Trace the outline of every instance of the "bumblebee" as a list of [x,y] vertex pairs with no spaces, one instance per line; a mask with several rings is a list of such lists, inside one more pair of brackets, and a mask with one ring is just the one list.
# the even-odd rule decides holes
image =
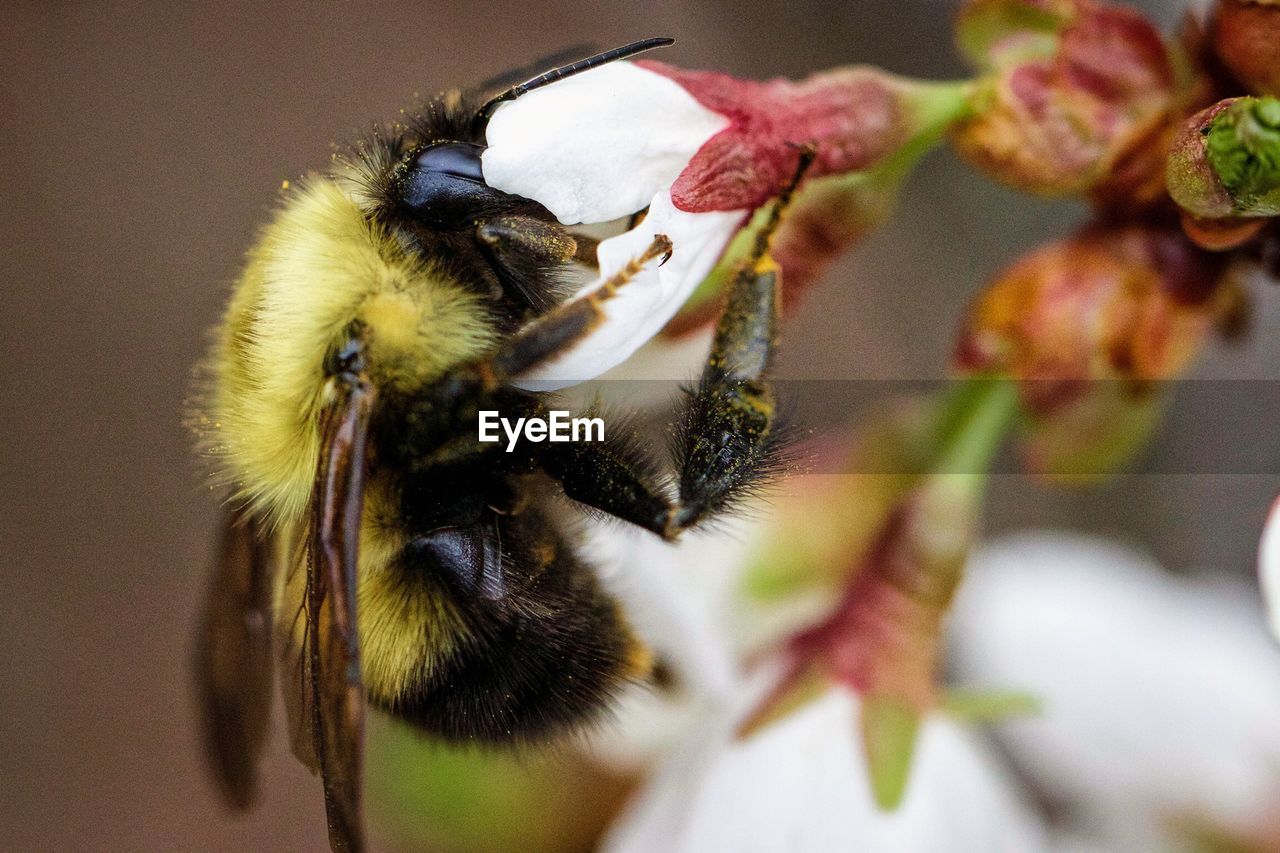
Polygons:
[[[670,459],[659,459],[621,422],[611,421],[604,442],[494,444],[477,440],[477,413],[495,409],[507,417],[544,416],[552,397],[514,387],[509,380],[563,353],[590,334],[611,299],[641,268],[674,250],[661,235],[628,266],[585,298],[565,298],[564,270],[594,263],[595,242],[564,227],[540,204],[487,186],[481,167],[487,117],[498,104],[578,72],[670,42],[653,38],[530,76],[527,70],[474,94],[448,92],[429,101],[400,127],[381,131],[290,192],[253,247],[216,337],[196,418],[202,443],[231,496],[198,641],[197,670],[209,763],[228,802],[246,808],[256,796],[256,765],[265,745],[274,663],[278,659],[294,753],[321,776],[331,845],[336,850],[362,850],[361,788],[363,717],[366,703],[441,739],[501,743],[544,742],[598,717],[621,685],[648,677],[651,657],[565,532],[555,506],[562,498],[670,539],[724,511],[778,469],[785,441],[767,374],[775,350],[780,278],[767,253],[772,224],[761,231],[751,255],[732,278],[707,363],[679,413]],[[771,215],[774,226],[787,199],[779,198]]]

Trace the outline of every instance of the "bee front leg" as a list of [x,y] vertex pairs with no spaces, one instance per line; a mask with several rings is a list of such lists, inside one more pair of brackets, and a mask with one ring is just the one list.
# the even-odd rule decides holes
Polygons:
[[696,386],[691,391],[677,431],[676,454],[680,480],[680,507],[674,523],[678,530],[688,529],[749,493],[778,469],[785,440],[778,426],[776,395],[766,375],[774,353],[779,277],[779,271],[766,256],[741,269],[733,280],[728,305],[718,327],[713,351]]
[[527,215],[505,215],[477,223],[477,235],[488,251],[503,264],[517,267],[530,262],[540,264],[543,268],[575,261],[595,268],[598,241],[584,235],[575,235],[558,225]]
[[799,165],[790,186],[778,197],[769,220],[758,234],[751,255],[742,262],[729,282],[726,306],[717,323],[712,350],[698,382],[691,392],[678,428],[677,461],[680,474],[680,506],[674,522],[677,534],[752,493],[782,466],[788,437],[778,422],[776,397],[768,376],[776,350],[782,273],[769,254],[769,243],[792,196],[814,156],[812,147],[802,148]]
[[604,305],[633,280],[649,261],[670,254],[671,242],[665,235],[657,235],[646,250],[587,295],[562,304],[535,320],[506,342],[488,359],[472,366],[471,372],[493,387],[564,353],[584,338],[605,319]]
[[596,241],[572,235],[561,226],[527,215],[504,215],[477,222],[476,235],[482,251],[508,293],[518,294],[527,305],[540,314],[551,310],[569,295],[568,280],[560,274],[569,263],[578,262],[594,267]]
[[559,482],[566,495],[574,500],[667,538],[671,538],[676,509],[666,492],[654,461],[641,441],[625,421],[612,424],[601,441],[556,443],[550,442],[540,446],[538,460],[544,470]]

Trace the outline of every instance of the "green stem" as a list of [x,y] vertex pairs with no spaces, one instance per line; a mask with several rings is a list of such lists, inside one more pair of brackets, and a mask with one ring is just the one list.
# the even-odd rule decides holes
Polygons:
[[937,473],[962,473],[986,476],[995,455],[1013,423],[1018,409],[1018,389],[1013,381],[991,376],[978,376],[955,380],[945,393],[940,403],[935,429],[936,449],[930,470]]
[[897,184],[906,177],[922,157],[941,143],[951,127],[972,112],[972,96],[977,86],[976,80],[934,81],[916,83],[908,99],[916,131],[897,151],[865,173],[872,179]]

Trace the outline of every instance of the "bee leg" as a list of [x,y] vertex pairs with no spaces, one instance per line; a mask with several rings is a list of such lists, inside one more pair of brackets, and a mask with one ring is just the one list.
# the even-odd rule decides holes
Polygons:
[[305,702],[309,701],[312,742],[322,778],[330,842],[334,851],[358,851],[364,848],[361,801],[364,700],[357,629],[355,592],[359,533],[362,516],[368,427],[374,403],[375,389],[363,376],[363,356],[357,339],[337,353],[331,371],[332,398],[322,414],[320,459],[313,491],[308,537],[305,600],[307,627]]
[[744,260],[730,280],[725,308],[718,321],[712,350],[697,385],[692,389],[679,428],[676,452],[680,478],[680,507],[675,519],[676,532],[690,528],[759,486],[781,466],[787,437],[777,422],[775,393],[767,377],[776,349],[781,280],[780,270],[769,255],[769,242],[793,193],[814,157],[813,148],[805,147],[792,184],[778,197],[769,220],[757,236],[751,255]]
[[481,250],[506,289],[520,294],[528,305],[539,313],[547,312],[564,301],[570,293],[569,283],[556,274],[566,265],[589,256],[593,265],[596,242],[585,238],[577,238],[559,225],[526,215],[505,215],[477,222],[476,233]]
[[480,370],[487,370],[494,383],[528,370],[566,351],[590,333],[604,318],[603,304],[612,298],[652,260],[670,254],[672,242],[664,235],[657,235],[646,251],[632,260],[588,295],[562,304],[537,320],[507,341]]
[[582,234],[574,234],[575,250],[573,259],[594,271],[598,271],[599,265],[597,251],[601,240]]
[[610,421],[604,440],[593,442],[548,442],[540,446],[538,461],[545,472],[557,480],[567,496],[574,500],[665,537],[670,535],[675,507],[660,485],[662,481],[650,454],[626,422]]
[[728,305],[718,327],[713,352],[696,386],[691,391],[677,431],[677,466],[680,473],[680,508],[675,522],[678,529],[689,528],[758,485],[776,470],[778,454],[783,447],[776,421],[776,398],[772,387],[765,375],[773,354],[777,307],[778,269],[758,261],[739,271],[732,284]]
[[595,251],[600,241],[585,235],[573,234],[561,226],[528,215],[506,215],[477,223],[477,235],[485,247],[496,257],[504,261],[510,257],[518,263],[527,258],[546,266],[557,266],[574,260],[593,267],[597,265]]

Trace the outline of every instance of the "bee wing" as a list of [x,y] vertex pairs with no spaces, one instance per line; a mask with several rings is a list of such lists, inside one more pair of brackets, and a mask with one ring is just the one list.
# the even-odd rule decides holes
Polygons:
[[373,387],[361,378],[340,377],[334,381],[336,400],[323,412],[321,453],[312,501],[310,527],[307,539],[305,605],[306,619],[304,715],[309,712],[312,749],[322,776],[331,847],[336,851],[361,851],[364,845],[361,797],[364,709],[356,615],[356,573],[366,465],[367,431],[374,398]]
[[219,556],[210,583],[198,635],[195,664],[203,718],[203,733],[208,762],[226,802],[239,809],[248,808],[257,798],[257,766],[267,738],[270,716],[272,670],[270,621],[273,545],[270,537],[257,520],[241,506],[227,506]]
[[306,589],[309,567],[309,542],[305,535],[293,550],[293,556],[285,576],[278,613],[277,638],[280,659],[282,696],[292,752],[301,763],[313,772],[319,773],[320,767],[315,751],[312,727],[312,711],[311,688],[307,654],[309,631],[306,604]]

